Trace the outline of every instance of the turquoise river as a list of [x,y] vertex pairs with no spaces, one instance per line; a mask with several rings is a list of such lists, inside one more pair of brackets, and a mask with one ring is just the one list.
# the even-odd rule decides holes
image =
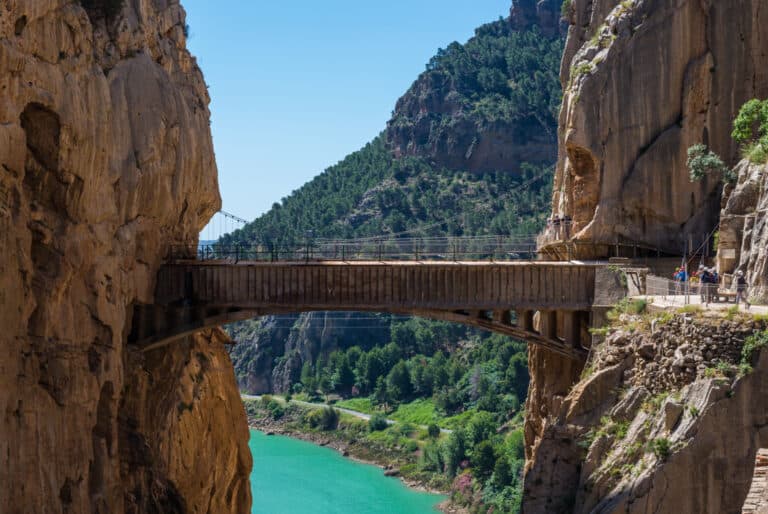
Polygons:
[[251,479],[253,498],[252,514],[433,514],[437,512],[434,506],[445,498],[441,496],[413,491],[404,486],[399,479],[384,477],[382,470],[374,466],[357,463],[341,456],[338,452],[302,441],[280,436],[268,436],[252,429],[250,443],[254,464]]

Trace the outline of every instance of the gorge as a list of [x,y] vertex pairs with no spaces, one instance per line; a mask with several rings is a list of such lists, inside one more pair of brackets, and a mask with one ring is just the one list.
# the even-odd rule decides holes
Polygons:
[[[429,473],[463,508],[499,512],[740,512],[751,483],[755,453],[767,444],[765,319],[737,312],[720,319],[701,312],[662,312],[619,301],[607,326],[584,318],[577,328],[590,352],[586,361],[465,327],[370,312],[316,313],[271,312],[272,317],[204,330],[145,352],[131,338],[136,310],[157,303],[158,277],[173,244],[197,247],[200,230],[221,207],[210,127],[209,96],[201,70],[186,48],[185,12],[177,0],[7,0],[0,5],[0,372],[0,506],[14,513],[250,513],[252,461],[247,420],[238,392],[336,395],[376,414],[389,407],[401,430],[341,420],[357,439],[371,438],[405,453],[412,473]],[[318,238],[491,236],[524,237],[544,230],[542,256],[605,259],[617,241],[678,257],[690,235],[719,232],[718,267],[727,275],[741,269],[756,292],[767,285],[768,115],[756,114],[745,142],[732,138],[733,122],[748,99],[768,99],[768,11],[760,0],[556,0],[518,0],[507,18],[479,28],[471,41],[442,49],[399,102],[383,134],[242,229],[221,239],[222,244],[271,245],[294,243],[312,229]],[[692,182],[686,162],[688,147],[704,143],[736,171],[734,184],[713,175]],[[529,328],[558,338],[568,332],[565,316],[550,318],[538,303]],[[319,413],[295,415],[316,430],[325,421]],[[568,234],[552,230],[551,217],[573,222]],[[289,407],[267,401],[262,409],[272,415]]]

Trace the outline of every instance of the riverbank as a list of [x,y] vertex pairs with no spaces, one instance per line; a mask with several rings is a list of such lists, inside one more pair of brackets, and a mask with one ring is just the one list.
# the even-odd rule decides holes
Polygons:
[[[407,448],[390,449],[378,444],[372,444],[370,440],[361,440],[358,432],[345,423],[341,429],[322,431],[302,428],[299,421],[301,407],[294,406],[294,412],[287,412],[278,419],[249,415],[249,426],[268,435],[279,435],[289,437],[336,450],[343,456],[357,462],[376,466],[382,469],[385,476],[398,478],[408,487],[416,491],[451,496],[450,483],[443,479],[442,475],[415,471],[419,450],[409,452]],[[439,511],[446,514],[468,514],[468,509],[452,504],[450,497],[436,506]]]

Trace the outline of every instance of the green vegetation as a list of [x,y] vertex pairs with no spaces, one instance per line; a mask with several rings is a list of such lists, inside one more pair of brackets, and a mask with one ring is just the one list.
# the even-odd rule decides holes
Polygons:
[[756,164],[764,164],[768,162],[768,100],[751,99],[742,106],[734,122],[732,136],[735,141],[742,145],[743,156]]
[[368,422],[369,430],[372,432],[381,431],[386,429],[388,425],[386,417],[383,414],[377,413],[372,415]]
[[343,400],[336,403],[337,407],[345,408],[366,414],[373,414],[377,412],[377,410],[374,406],[370,398],[351,398],[349,399]]
[[[459,127],[469,121],[478,127],[505,126],[514,129],[523,141],[530,139],[539,131],[555,135],[560,101],[559,69],[564,40],[560,36],[547,37],[536,27],[523,31],[513,30],[507,20],[499,20],[476,29],[474,37],[463,45],[455,42],[437,52],[427,65],[426,70],[417,82],[451,89],[444,99],[456,106],[460,106],[459,113],[431,112],[430,136],[422,145],[427,147],[451,137]],[[390,123],[396,130],[400,127],[414,124],[418,121],[399,111]]]
[[670,393],[668,392],[662,392],[645,401],[641,406],[642,410],[646,412],[653,413],[659,410],[666,399],[669,397]]
[[650,447],[652,451],[656,456],[659,460],[664,461],[668,458],[671,453],[671,444],[668,438],[655,438],[650,443]]
[[564,0],[561,6],[561,14],[562,18],[570,19],[571,12],[572,0]]
[[724,164],[721,158],[711,151],[704,144],[695,144],[688,149],[687,154],[688,155],[687,164],[691,181],[699,181],[710,175],[720,176],[724,182],[731,183],[735,183],[737,179],[735,172]]
[[325,431],[335,430],[338,426],[340,416],[339,411],[329,406],[324,408],[309,411],[305,417],[305,421],[308,426],[312,428],[316,428]]
[[678,313],[683,314],[697,314],[703,311],[701,305],[695,304],[690,304],[682,307],[677,310]]
[[[298,430],[305,433],[322,433],[324,438],[330,437],[342,441],[356,457],[394,465],[404,478],[417,481],[434,488],[450,491],[455,502],[466,506],[477,505],[469,491],[476,491],[483,497],[483,513],[493,506],[495,512],[518,512],[520,507],[522,472],[524,461],[524,440],[520,417],[516,418],[509,429],[500,432],[496,415],[483,411],[473,411],[464,426],[447,435],[441,435],[438,426],[433,424],[426,430],[420,430],[411,423],[398,423],[388,426],[382,414],[376,414],[367,422],[339,412],[330,407],[312,408],[294,403],[285,408],[283,423],[288,430]],[[265,401],[244,401],[250,418],[258,419],[271,416],[268,406],[275,399],[269,398]]]
[[467,172],[436,169],[420,158],[395,159],[386,148],[383,138],[379,137],[308,183],[280,203],[276,203],[270,211],[242,229],[223,237],[219,242],[225,245],[261,246],[266,250],[280,251],[305,242],[307,233],[311,232],[315,238],[343,238],[366,237],[407,232],[409,236],[510,235],[536,233],[545,224],[551,193],[551,177],[547,172],[538,180],[531,180],[543,173],[544,168],[523,164],[521,177],[506,173],[472,174]]
[[753,363],[754,357],[758,354],[759,350],[768,345],[768,330],[763,330],[752,335],[747,338],[744,346],[742,349],[742,353],[741,364],[751,366]]
[[646,299],[636,299],[624,298],[612,309],[607,314],[608,320],[616,322],[622,314],[634,315],[638,315],[642,314],[646,311],[648,303]]
[[[305,368],[297,388],[312,397],[310,387],[324,387],[324,392],[360,396],[341,400],[337,405],[371,413],[372,417],[365,425],[364,435],[356,436],[370,444],[407,453],[421,449],[421,457],[407,461],[413,464],[409,471],[422,480],[469,480],[473,489],[482,490],[483,505],[515,509],[520,500],[521,470],[523,465],[522,432],[519,428],[522,420],[521,404],[527,392],[528,381],[526,345],[498,335],[470,335],[464,327],[448,324],[410,320],[392,324],[392,342],[365,350],[358,346],[336,351]],[[335,422],[324,419],[331,408],[313,410],[302,416],[301,424],[309,430],[328,430]],[[272,417],[271,398],[265,396],[260,403],[263,415]],[[454,489],[454,500],[469,505],[474,496],[464,496]],[[441,437],[440,426],[454,430],[448,437]],[[336,420],[337,431],[348,430],[347,423]],[[497,433],[502,423],[512,427],[505,433]],[[346,368],[351,374],[351,382],[337,379],[347,374]],[[458,347],[448,343],[469,337]],[[386,417],[396,420],[396,426],[387,426]],[[626,431],[617,425],[616,432]]]

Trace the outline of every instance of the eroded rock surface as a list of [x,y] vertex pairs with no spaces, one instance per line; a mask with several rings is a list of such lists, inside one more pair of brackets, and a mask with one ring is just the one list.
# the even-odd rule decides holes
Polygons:
[[[76,1],[52,0],[31,1],[9,0],[0,3],[0,328],[0,506],[7,513],[244,512],[249,506],[247,436],[230,364],[220,341],[196,337],[166,351],[145,355],[125,345],[134,302],[152,302],[155,273],[171,243],[196,243],[198,232],[220,205],[209,122],[208,97],[202,75],[185,45],[183,8],[174,0],[130,1],[107,21],[103,7],[111,2],[88,2],[88,12]],[[199,377],[193,388],[188,376]]]
[[752,164],[743,160],[735,169],[739,179],[732,192],[727,191],[726,200],[721,216],[719,238],[718,267],[721,273],[726,274],[742,271],[751,287],[750,296],[756,296],[763,299],[768,299],[768,215],[768,166]]
[[[741,105],[752,97],[768,97],[768,37],[763,29],[768,21],[768,12],[762,0],[739,0],[732,2],[697,0],[574,0],[570,9],[570,28],[561,70],[564,96],[559,123],[559,154],[553,198],[553,215],[572,218],[573,225],[567,235],[551,233],[547,241],[551,245],[565,238],[598,244],[624,240],[680,254],[688,234],[699,236],[709,233],[717,223],[720,188],[717,176],[695,183],[690,182],[686,165],[686,149],[697,142],[707,144],[729,164],[737,162],[738,150],[730,136],[731,124]],[[610,249],[585,245],[583,252],[595,254],[606,253]]]
[[[678,316],[649,326],[631,332],[625,329],[612,334],[600,344],[581,381],[576,384],[556,409],[540,419],[541,434],[525,473],[523,512],[675,513],[679,514],[740,512],[751,483],[754,459],[758,448],[768,445],[768,412],[762,407],[764,395],[768,392],[768,351],[756,352],[751,361],[754,370],[739,369],[742,348],[747,337],[765,326],[747,319],[728,321]],[[628,324],[645,322],[631,319]]]

